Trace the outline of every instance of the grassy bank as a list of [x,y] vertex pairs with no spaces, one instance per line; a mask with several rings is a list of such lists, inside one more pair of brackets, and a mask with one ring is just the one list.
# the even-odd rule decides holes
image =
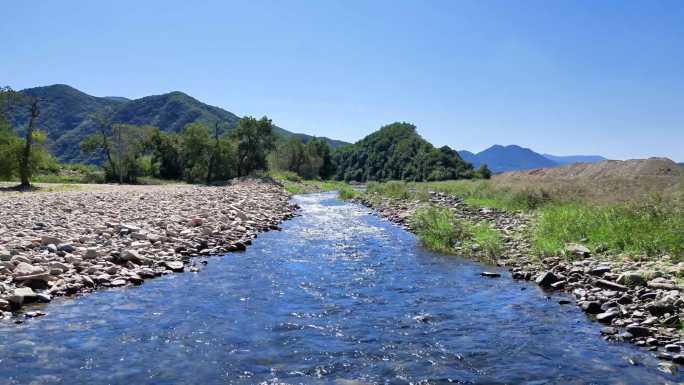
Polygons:
[[483,257],[488,260],[494,260],[503,248],[502,235],[496,230],[485,223],[475,224],[469,221],[456,218],[453,212],[444,208],[430,207],[417,210],[412,219],[412,226],[424,246],[429,249],[445,253],[455,253]]
[[[582,243],[596,253],[607,255],[628,255],[634,258],[653,258],[668,254],[676,261],[684,261],[684,190],[672,188],[661,193],[653,191],[646,185],[632,185],[630,193],[626,193],[627,187],[614,181],[605,181],[613,186],[601,186],[601,192],[588,192],[589,187],[579,184],[570,189],[560,185],[543,184],[532,186],[503,184],[495,181],[478,181],[463,180],[431,183],[413,183],[393,182],[368,184],[369,196],[380,196],[398,199],[427,200],[431,190],[463,198],[464,202],[472,206],[496,208],[512,211],[521,211],[533,215],[533,227],[529,235],[539,256],[561,255],[566,243]],[[446,222],[436,218],[434,222],[425,222],[426,227],[433,226],[437,229]],[[434,237],[424,229],[426,238]],[[432,240],[427,240],[426,245],[434,244]],[[434,239],[446,239],[441,236]]]

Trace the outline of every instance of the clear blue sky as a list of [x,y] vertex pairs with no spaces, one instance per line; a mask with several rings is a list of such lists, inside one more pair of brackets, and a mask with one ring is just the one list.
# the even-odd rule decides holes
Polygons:
[[240,115],[268,115],[279,125],[290,130],[354,141],[391,121],[407,121],[416,124],[420,133],[434,144],[479,151],[493,144],[517,144],[556,154],[595,153],[614,158],[665,156],[684,162],[684,1],[314,1],[32,1],[3,1],[0,28],[0,83],[17,89],[63,82],[97,96],[122,96],[133,98],[179,90]]

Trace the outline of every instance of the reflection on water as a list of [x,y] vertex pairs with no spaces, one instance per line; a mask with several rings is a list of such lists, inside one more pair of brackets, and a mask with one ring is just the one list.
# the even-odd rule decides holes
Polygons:
[[607,343],[598,338],[600,326],[587,320],[574,306],[562,306],[531,284],[479,277],[482,267],[466,260],[438,255],[422,250],[410,234],[368,214],[364,208],[340,202],[329,193],[296,197],[304,215],[284,224],[282,232],[263,233],[246,252],[212,259],[200,274],[178,274],[150,281],[139,287],[109,290],[74,299],[57,300],[44,308],[48,316],[21,324],[0,324],[0,384],[257,384],[361,384],[372,383],[395,384],[586,384],[649,384],[681,381],[683,377],[662,373],[651,356],[629,345]]

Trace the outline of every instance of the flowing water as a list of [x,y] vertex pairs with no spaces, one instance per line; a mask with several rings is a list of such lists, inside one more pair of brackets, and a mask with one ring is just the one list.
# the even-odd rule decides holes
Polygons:
[[59,299],[41,309],[49,315],[20,324],[0,323],[0,384],[271,384],[445,384],[639,384],[678,383],[684,376],[663,373],[650,355],[630,345],[604,342],[599,336],[600,325],[591,321],[573,305],[558,305],[559,296],[547,294],[531,283],[510,281],[506,274],[496,279],[479,277],[484,266],[459,258],[439,255],[421,249],[414,236],[368,213],[367,209],[338,201],[333,194],[317,194],[295,197],[303,215],[283,224],[283,231],[262,234],[246,252],[212,258],[200,274],[176,274],[150,281],[139,287],[108,290],[73,299]]

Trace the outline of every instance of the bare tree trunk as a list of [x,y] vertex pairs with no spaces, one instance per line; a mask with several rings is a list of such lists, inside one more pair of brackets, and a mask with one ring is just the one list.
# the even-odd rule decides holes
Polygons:
[[35,120],[39,115],[38,99],[34,98],[31,102],[30,119],[26,134],[26,138],[25,145],[20,162],[20,178],[21,180],[20,189],[29,189],[31,186],[30,182],[31,178],[31,153],[33,141],[33,135]]
[[215,143],[214,148],[210,157],[208,166],[208,170],[206,180],[206,184],[209,185],[212,180],[212,176],[215,163],[219,145],[219,134],[218,132],[219,124],[218,120],[215,124],[214,135]]

